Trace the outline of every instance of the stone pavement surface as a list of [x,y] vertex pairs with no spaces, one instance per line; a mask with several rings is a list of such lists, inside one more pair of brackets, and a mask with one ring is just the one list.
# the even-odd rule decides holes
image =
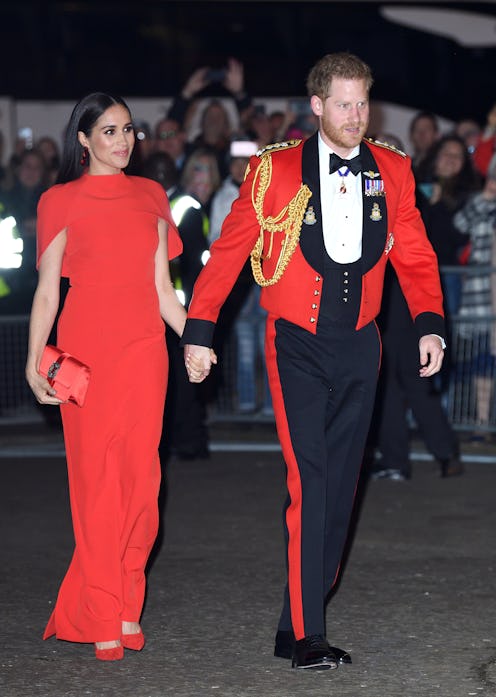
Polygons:
[[40,639],[73,548],[64,458],[56,455],[37,457],[32,451],[49,441],[33,433],[25,456],[13,456],[13,433],[0,438],[2,553],[0,592],[2,607],[2,648],[0,656],[0,695],[8,697],[208,697],[360,697],[459,697],[496,695],[496,508],[494,504],[496,465],[490,462],[467,462],[464,476],[443,481],[432,461],[414,462],[411,482],[372,481],[363,483],[348,556],[338,589],[327,610],[329,641],[352,652],[353,665],[322,672],[292,670],[288,661],[273,658],[272,650],[284,579],[281,516],[284,493],[284,473],[280,452],[215,451],[208,461],[170,461],[164,469],[163,526],[150,566],[148,592],[142,623],[148,642],[141,653],[127,652],[123,661],[105,664],[94,660],[92,646]]

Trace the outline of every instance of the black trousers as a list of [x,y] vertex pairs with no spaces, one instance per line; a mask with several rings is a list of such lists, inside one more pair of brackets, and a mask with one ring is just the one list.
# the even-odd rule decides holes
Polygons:
[[278,432],[287,469],[288,498],[284,511],[284,529],[286,538],[288,578],[279,626],[281,630],[294,630],[297,639],[313,634],[325,634],[325,600],[337,577],[345,543],[373,407],[380,360],[380,339],[375,322],[358,331],[351,327],[340,327],[334,324],[319,325],[316,336],[286,321],[268,316],[266,342],[267,366]]
[[441,395],[436,389],[432,378],[420,378],[419,373],[419,363],[418,340],[412,323],[411,329],[391,330],[383,334],[383,360],[377,397],[375,421],[377,421],[377,445],[382,455],[381,469],[398,469],[406,476],[410,476],[410,434],[406,416],[407,406],[411,409],[427,448],[438,460],[447,460],[458,454],[458,442],[441,402]]

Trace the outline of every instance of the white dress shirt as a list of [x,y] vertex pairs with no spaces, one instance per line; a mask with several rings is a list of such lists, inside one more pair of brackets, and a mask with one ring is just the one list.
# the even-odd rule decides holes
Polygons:
[[[349,170],[346,176],[341,176],[339,172],[343,173],[347,170],[343,168],[329,175],[329,166],[330,156],[333,151],[324,143],[319,132],[318,139],[321,206],[324,243],[328,254],[335,262],[343,264],[355,262],[362,256],[362,233],[363,211],[362,186],[361,174],[355,175]],[[359,154],[359,146],[356,146],[347,160]],[[343,182],[346,192],[339,192]]]

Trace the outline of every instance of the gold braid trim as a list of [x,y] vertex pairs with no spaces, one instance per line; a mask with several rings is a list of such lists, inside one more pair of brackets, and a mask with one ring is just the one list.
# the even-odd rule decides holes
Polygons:
[[[270,185],[272,174],[272,160],[270,155],[265,155],[262,159],[254,178],[252,188],[252,202],[260,228],[260,235],[250,255],[253,275],[257,284],[263,287],[274,285],[280,280],[299,242],[300,233],[303,219],[307,204],[312,194],[308,186],[302,185],[293,199],[275,217],[269,216],[265,218],[263,214],[263,204],[266,193]],[[270,259],[273,249],[275,232],[285,232],[284,237],[281,242],[281,250],[272,278],[265,278],[262,271],[261,258]],[[271,233],[268,253],[263,257],[264,231]]]

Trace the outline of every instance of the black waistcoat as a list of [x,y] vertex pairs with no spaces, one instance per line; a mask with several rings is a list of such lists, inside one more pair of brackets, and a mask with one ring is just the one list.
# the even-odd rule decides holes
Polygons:
[[[318,134],[305,141],[302,158],[302,180],[313,191],[308,203],[300,235],[300,245],[302,253],[311,266],[322,275],[323,280],[319,324],[331,322],[347,325],[356,325],[361,301],[362,275],[376,264],[384,251],[387,229],[387,211],[384,197],[371,198],[365,195],[364,175],[362,174],[363,222],[362,229],[362,255],[359,260],[350,264],[340,264],[330,258],[324,244],[320,194]],[[369,148],[363,141],[359,148],[362,161],[362,170],[378,172],[377,165]],[[370,215],[373,202],[380,207],[380,215],[378,219]]]

